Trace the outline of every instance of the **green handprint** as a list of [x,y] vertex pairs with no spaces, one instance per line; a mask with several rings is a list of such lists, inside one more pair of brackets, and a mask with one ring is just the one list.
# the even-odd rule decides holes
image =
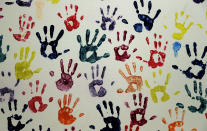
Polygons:
[[[5,61],[6,59],[6,53],[4,54],[2,51],[2,45],[3,35],[0,35],[0,63]],[[7,45],[7,51],[5,52],[8,52],[9,50],[9,45]]]
[[[24,48],[23,46],[20,50],[20,54],[19,58],[21,62],[17,62],[15,65],[15,73],[16,79],[21,79],[26,80],[30,79],[33,75],[34,73],[38,73],[43,69],[41,68],[37,68],[36,70],[32,71],[30,68],[31,63],[34,59],[35,57],[35,53],[37,52],[33,51],[32,50],[31,58],[27,61],[28,56],[30,49],[30,47],[26,47],[25,52],[24,61],[23,58]],[[14,59],[18,58],[17,57],[17,53],[14,53]]]

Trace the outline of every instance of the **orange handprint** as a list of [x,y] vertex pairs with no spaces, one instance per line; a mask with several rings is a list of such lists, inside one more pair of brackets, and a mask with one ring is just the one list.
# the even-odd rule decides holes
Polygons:
[[[75,107],[79,101],[80,100],[79,96],[78,99],[77,97],[71,109],[69,106],[71,102],[72,96],[72,94],[69,94],[68,98],[67,100],[67,95],[64,95],[63,102],[63,108],[62,106],[61,102],[62,103],[60,98],[59,97],[58,102],[60,109],[58,112],[58,119],[61,124],[65,125],[69,125],[76,121],[77,118],[72,115],[73,111]],[[79,117],[81,117],[85,114],[83,113],[81,113],[80,112]]]

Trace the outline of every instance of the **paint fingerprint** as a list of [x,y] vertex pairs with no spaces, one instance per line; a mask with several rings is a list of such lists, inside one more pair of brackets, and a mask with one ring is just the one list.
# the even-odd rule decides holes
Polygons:
[[174,42],[173,45],[174,56],[177,57],[178,55],[178,53],[181,48],[181,44],[178,42]]

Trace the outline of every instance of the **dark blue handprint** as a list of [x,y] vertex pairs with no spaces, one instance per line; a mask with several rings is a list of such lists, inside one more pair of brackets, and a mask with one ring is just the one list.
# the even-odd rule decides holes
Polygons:
[[[140,10],[138,6],[137,1],[133,1],[135,2],[133,3],[135,10],[136,8],[136,13],[138,14],[138,18],[141,22],[142,23],[137,23],[133,25],[135,31],[138,32],[142,32],[143,28],[143,23],[145,28],[148,31],[150,31],[153,27],[154,22],[157,17],[158,17],[161,12],[161,11],[162,10],[158,9],[154,17],[152,17],[148,16],[151,14],[152,4],[152,2],[150,1],[148,1],[148,14],[149,15],[145,14],[140,13]],[[143,8],[144,6],[144,1],[142,0],[140,0],[141,7]],[[126,24],[128,24],[128,21],[125,19],[123,19],[122,22]]]
[[[107,35],[103,34],[99,41],[97,45],[93,45],[93,44],[96,40],[99,33],[99,30],[97,29],[95,30],[95,34],[90,44],[89,43],[90,31],[88,28],[86,31],[86,43],[85,47],[82,43],[81,36],[79,35],[77,36],[77,40],[80,45],[79,55],[79,59],[83,62],[95,63],[97,61],[103,59],[101,58],[106,58],[110,56],[110,54],[108,53],[106,53],[102,56],[98,56],[97,51],[98,49],[102,44],[105,40]],[[93,53],[91,55],[87,57],[88,52],[89,53]]]
[[[3,35],[0,35],[0,63],[5,61],[6,59],[6,53],[3,53],[2,50],[2,45]],[[7,51],[6,52],[10,51],[9,50],[9,47],[11,46],[7,45]]]
[[[7,117],[8,127],[8,131],[19,131],[23,129],[24,127],[25,129],[25,126],[31,122],[32,122],[33,119],[30,119],[28,120],[24,123],[21,122],[22,118],[22,115],[20,114],[23,114],[26,110],[28,107],[27,103],[26,105],[25,103],[21,112],[23,113],[18,114],[17,113],[17,101],[16,99],[12,102],[8,102],[8,106],[9,110],[11,113],[11,115]],[[5,115],[6,115],[5,112],[6,111],[2,108],[1,107],[1,112]],[[14,103],[14,111],[12,108],[12,103]],[[16,125],[12,124],[14,123],[18,123]]]
[[[207,88],[205,88],[205,92],[203,94],[203,90],[202,83],[200,82],[199,81],[198,85],[196,81],[194,81],[194,91],[195,95],[193,95],[189,89],[188,85],[186,83],[185,85],[185,89],[188,96],[193,100],[195,100],[199,102],[200,104],[200,106],[198,107],[191,105],[192,106],[188,106],[189,111],[193,113],[199,112],[197,113],[203,114],[207,107]],[[181,103],[177,103],[176,105],[181,108],[184,108],[184,105]]]
[[[34,0],[16,0],[16,4],[22,7],[30,7],[33,1]],[[14,4],[14,2],[5,2],[6,5],[10,5]]]
[[[113,11],[112,15],[108,14],[110,13],[110,5],[107,6],[107,12],[105,16],[104,12],[102,8],[100,8],[100,12],[102,16],[102,21],[100,27],[101,25],[102,30],[106,30],[113,31],[115,27],[116,23],[116,21],[120,20],[121,17],[122,19],[122,16],[118,16],[115,20],[114,17],[115,16],[118,9],[117,7],[113,9],[115,10]],[[100,23],[100,21],[96,21],[96,23]],[[108,23],[109,25],[106,24]]]
[[[38,131],[43,131],[43,129],[42,129],[42,125],[39,125],[39,130]],[[47,129],[46,131],[50,131],[50,128]],[[32,131],[35,131],[35,129],[33,128]],[[37,131],[37,130],[36,131]]]
[[[110,100],[108,103],[110,110],[110,115],[106,114],[108,115],[107,117],[105,116],[104,115],[102,111],[101,105],[99,103],[96,107],[99,112],[101,115],[103,119],[106,126],[103,128],[99,130],[102,131],[121,131],[121,122],[119,118],[120,112],[120,107],[118,106],[116,106],[117,117],[116,115],[115,117],[113,104]],[[107,103],[104,99],[103,104],[105,110],[109,109],[108,108]],[[93,125],[88,126],[92,129],[95,129],[95,126]]]
[[201,3],[202,3],[206,0],[192,0],[196,3],[198,4]]
[[[198,57],[197,50],[197,44],[195,41],[193,44],[193,50],[195,57],[191,62],[192,66],[190,66],[185,70],[180,69],[177,65],[172,65],[172,67],[173,69],[181,71],[187,78],[191,79],[193,78],[198,79],[202,79],[205,74],[206,66],[206,62],[203,61],[204,58],[207,52],[207,46],[204,47],[204,50],[202,54],[200,59],[198,58],[196,57]],[[191,55],[191,51],[188,43],[186,46],[186,50],[187,54],[189,57],[190,59]],[[196,66],[200,68],[200,70],[196,73],[195,74],[192,70],[192,68],[196,68]]]
[[[42,56],[44,57],[48,57],[50,59],[55,59],[59,56],[63,54],[59,52],[57,52],[58,41],[62,38],[62,37],[64,33],[64,32],[63,28],[58,34],[56,39],[52,39],[55,37],[53,37],[54,33],[54,25],[51,25],[50,28],[50,37],[51,41],[48,41],[47,34],[48,31],[47,26],[44,26],[43,29],[45,37],[45,39],[43,42],[39,32],[36,33],[36,35],[39,40],[41,44],[41,46],[40,51]],[[47,46],[51,46],[52,51],[53,52],[48,55],[46,54]],[[63,51],[65,52],[63,53],[67,53],[69,50],[69,49],[67,49]]]

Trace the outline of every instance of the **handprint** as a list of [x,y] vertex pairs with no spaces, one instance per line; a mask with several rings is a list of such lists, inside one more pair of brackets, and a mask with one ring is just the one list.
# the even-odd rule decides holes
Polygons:
[[192,1],[198,4],[202,3],[206,0],[194,0]]
[[[157,36],[156,32],[154,35],[154,39],[155,39],[153,43],[154,43],[154,47],[153,48],[155,49],[151,49],[150,52],[150,57],[148,61],[147,60],[143,60],[143,58],[139,56],[135,57],[139,60],[141,60],[146,63],[147,63],[149,67],[154,68],[161,67],[163,66],[165,62],[166,54],[165,52],[167,47],[168,41],[164,42],[166,43],[164,45],[161,41],[162,39],[162,35]],[[146,37],[147,44],[150,46],[152,46],[152,44],[150,44],[149,37]],[[158,41],[157,39],[158,36]]]
[[[71,59],[69,59],[67,72],[67,74],[64,70],[63,60],[61,58],[60,63],[61,72],[61,77],[57,82],[56,80],[56,85],[57,89],[59,89],[61,91],[67,91],[72,88],[74,82],[72,81],[74,80],[73,76],[75,73],[78,66],[78,63],[75,63],[72,72],[71,70],[71,74],[70,72],[69,74],[70,70],[73,60]],[[54,74],[54,71],[52,71],[51,70],[50,74],[53,78]],[[81,75],[81,74],[80,72],[77,76],[78,79]]]
[[[36,80],[36,86],[34,87],[32,82],[29,83],[29,85],[31,89],[31,90],[30,94],[33,95],[33,92],[34,94],[34,95],[28,102],[29,108],[33,113],[42,112],[49,106],[47,104],[43,104],[43,100],[42,97],[44,94],[45,90],[47,86],[48,85],[44,84],[41,90],[41,95],[37,94],[40,93],[39,82],[39,80]],[[50,102],[54,101],[53,100],[53,97],[51,97],[47,100]],[[24,95],[27,93],[24,91],[21,93]],[[39,106],[38,107],[37,109],[36,104],[37,102]],[[34,91],[33,87],[34,89],[35,87],[35,93],[32,91]]]
[[[118,16],[115,20],[113,17],[115,16],[118,9],[117,7],[115,8],[114,9],[113,13],[111,15],[109,14],[110,10],[110,5],[108,5],[107,8],[107,14],[104,14],[104,12],[102,8],[100,8],[100,12],[102,16],[101,21],[101,23],[100,28],[101,26],[102,30],[106,30],[113,31],[115,27],[116,23],[116,21],[121,20],[119,19],[123,17],[122,16]],[[100,21],[97,21],[95,22],[99,24],[100,22]]]
[[[207,46],[204,47],[204,50],[201,56],[201,58],[199,58],[197,57],[201,55],[197,53],[197,44],[195,41],[193,44],[193,51],[195,56],[191,62],[191,64],[186,70],[180,69],[180,67],[176,65],[172,65],[172,67],[173,69],[181,71],[187,78],[192,79],[192,78],[199,79],[201,80],[205,74],[206,66],[206,61],[205,63],[204,58],[207,52]],[[186,44],[186,52],[189,58],[193,58],[191,56],[192,54],[191,53],[192,51],[190,49],[189,44]],[[194,67],[196,69],[198,66],[199,68],[199,70],[195,72],[193,72]]]
[[[139,106],[137,102],[136,103],[137,95],[135,94],[133,94],[134,107],[135,109],[130,112],[130,117],[131,121],[130,122],[130,126],[126,125],[125,126],[125,131],[128,131],[128,127],[129,127],[129,131],[132,131],[135,125],[136,127],[135,131],[139,131],[139,129],[140,127],[145,125],[145,123],[146,125],[148,121],[145,117],[148,101],[148,97],[144,97],[144,103],[142,106],[143,101],[142,103],[142,93],[139,93],[138,100],[139,98]],[[126,107],[131,109],[130,104],[129,106],[129,102],[125,102]],[[153,120],[158,116],[150,116],[152,117],[148,120]],[[137,115],[141,116],[141,119],[139,120],[137,119]]]
[[[191,99],[199,102],[200,104],[200,106],[198,107],[191,105],[192,106],[188,106],[189,111],[193,113],[199,112],[197,113],[203,114],[207,107],[207,88],[205,89],[205,93],[203,93],[203,89],[204,90],[202,86],[202,83],[200,82],[199,81],[198,85],[196,81],[192,81],[194,82],[194,94],[191,93],[187,84],[185,84],[185,89],[187,94]],[[184,108],[184,105],[181,103],[177,103],[176,105],[181,108]]]
[[3,53],[2,51],[2,47],[3,35],[0,35],[0,63],[5,61],[6,59],[6,54],[9,50],[10,46],[8,44],[6,47],[6,53]]
[[[125,29],[123,32],[123,41],[120,40],[120,37],[119,38],[120,32],[117,32],[117,39],[118,43],[121,41],[121,42],[120,44],[122,45],[120,45],[116,47],[114,47],[115,59],[118,61],[123,61],[123,62],[131,57],[131,54],[128,53],[130,44],[131,44],[135,37],[135,36],[131,34],[129,40],[128,44],[122,44],[123,43],[125,43],[126,39],[127,32]],[[138,49],[136,48],[134,48],[133,51],[133,53]],[[109,43],[112,43],[110,38],[109,40],[108,38]],[[120,52],[121,51],[124,53],[120,54]]]
[[[4,18],[4,16],[2,15],[0,15],[0,19]],[[3,10],[3,8],[0,8],[0,12],[4,11]]]
[[[103,59],[101,58],[106,58],[110,56],[110,54],[108,53],[106,53],[102,56],[98,56],[97,51],[102,44],[105,40],[106,39],[106,35],[105,34],[103,35],[102,36],[99,41],[97,45],[96,46],[92,44],[96,41],[97,37],[98,33],[99,35],[99,30],[97,29],[95,30],[95,34],[93,39],[92,40],[90,44],[89,43],[88,44],[90,35],[90,31],[88,28],[86,31],[86,44],[84,47],[82,43],[81,36],[79,35],[77,36],[77,40],[80,45],[79,57],[82,62],[96,63],[95,62],[97,61]],[[93,53],[89,56],[88,55],[89,53]]]
[[[149,15],[151,15],[152,3],[151,1],[148,1],[148,12],[146,13],[141,14],[139,9],[138,6],[137,1],[133,1],[135,2],[133,4],[136,10],[136,12],[138,16],[138,19],[142,22],[140,23],[133,24],[135,25],[133,26],[135,31],[138,32],[142,32],[143,30],[143,23],[145,28],[148,32],[149,31],[153,28],[153,25],[156,18],[157,20],[157,18],[161,12],[161,11],[162,10],[158,9],[154,17],[150,17]],[[142,0],[140,0],[141,7],[144,8],[145,4],[144,6],[144,1]],[[123,19],[122,22],[126,24],[128,24],[128,21],[125,19]]]
[[[35,53],[36,55],[35,51],[32,51],[31,58],[27,61],[28,56],[30,49],[30,47],[26,47],[26,49],[23,46],[20,50],[20,57],[19,55],[20,62],[17,62],[15,65],[15,73],[16,79],[20,79],[27,80],[31,78],[34,74],[34,73],[38,73],[40,72],[42,68],[37,68],[37,69],[33,71],[30,69],[31,63],[34,59],[35,57]],[[18,55],[16,54],[18,53],[14,53],[14,59],[16,59]],[[25,56],[23,61],[23,57],[24,49],[25,49]]]
[[[42,125],[39,125],[39,130],[38,131],[43,131],[43,129],[42,129]],[[47,129],[47,131],[50,131],[50,128]],[[32,131],[35,131],[35,129],[33,128]],[[37,130],[36,131],[37,131]]]
[[37,0],[39,1],[35,1],[36,11],[36,15],[37,19],[42,20],[43,16],[43,9],[45,5],[44,1],[42,0]]
[[181,44],[178,42],[174,42],[173,45],[174,56],[177,57],[178,56],[178,52],[179,52],[181,48]]
[[[72,114],[74,110],[74,109],[79,101],[80,100],[79,96],[78,99],[77,97],[72,107],[69,107],[70,103],[71,105],[72,94],[69,94],[67,99],[67,95],[64,95],[63,101],[62,103],[60,98],[59,97],[58,102],[60,109],[58,112],[58,119],[61,124],[66,125],[70,125],[76,121],[78,119]],[[80,113],[79,116],[80,117],[84,116],[84,113]],[[62,106],[63,103],[63,108]]]
[[[77,17],[78,7],[79,9],[78,5],[74,5],[70,4],[70,8],[69,6],[65,6],[65,8],[67,16],[65,17],[67,17],[64,21],[65,26],[68,31],[70,31],[74,30],[78,28],[80,24],[78,20],[77,21]],[[75,12],[75,14],[71,15],[68,14],[68,9],[69,7],[72,11],[74,6]],[[61,18],[63,18],[60,12],[59,11],[57,15]],[[80,19],[82,21],[84,17],[85,16],[81,16]]]
[[[108,103],[109,107],[108,109],[107,103],[104,99],[103,104],[104,108],[107,112],[107,114],[104,114],[103,112],[100,104],[99,103],[96,107],[102,117],[105,124],[105,127],[99,130],[102,131],[121,131],[121,122],[119,118],[120,112],[120,107],[118,106],[116,106],[116,114],[114,114],[114,109],[113,104],[110,100]],[[92,129],[95,129],[95,126],[94,125],[90,125],[91,130]],[[110,107],[110,115],[107,110],[109,109]]]
[[49,1],[53,4],[58,4],[60,0],[46,0]]
[[[172,37],[177,40],[179,40],[183,39],[183,38],[186,33],[194,23],[193,22],[189,22],[191,23],[186,27],[185,28],[185,24],[189,17],[189,15],[186,15],[186,17],[183,23],[179,23],[178,20],[178,12],[176,12],[175,15],[175,27],[179,30],[181,31],[178,33],[173,33]],[[180,14],[181,18],[184,14],[184,11],[181,11]]]
[[[65,129],[64,131],[75,131],[75,129],[75,127],[73,125],[70,130]],[[82,131],[80,130],[76,130],[77,131]]]
[[[91,75],[93,80],[90,82],[88,86],[89,86],[89,90],[92,97],[104,97],[106,95],[107,91],[103,86],[104,82],[103,81],[106,69],[106,66],[104,66],[102,71],[100,75],[99,74],[99,66],[97,63],[96,70],[96,76],[94,73],[94,66],[91,67],[91,69],[92,75]],[[88,79],[88,77],[87,73],[84,73],[85,78]],[[111,84],[112,86],[114,83],[114,81],[112,81]],[[98,77],[101,76],[101,78]],[[96,89],[97,88],[99,89]]]
[[[16,39],[18,41],[22,41],[24,42],[28,40],[30,36],[31,32],[30,29],[33,29],[35,24],[35,22],[33,22],[33,18],[30,16],[26,16],[28,15],[24,14],[21,16],[20,14],[19,19],[19,33],[17,34],[13,34],[14,39]],[[9,28],[9,31],[12,32],[12,28]]]
[[[27,111],[28,105],[24,104],[23,108],[20,114],[17,109],[17,102],[16,98],[13,102],[14,104],[14,108],[12,108],[12,102],[8,102],[8,105],[9,111],[11,114],[12,115],[7,114],[3,108],[1,108],[1,112],[5,115],[6,115],[7,119],[8,131],[19,131],[23,129],[24,127],[25,129],[25,126],[31,122],[32,122],[33,119],[30,119],[23,123],[22,121],[23,117],[22,114],[25,113],[26,109]],[[14,123],[17,123],[15,126]]]
[[[168,94],[166,90],[167,88],[167,86],[169,83],[170,78],[171,74],[169,73],[167,73],[166,79],[164,83],[165,84],[159,84],[155,86],[152,88],[151,87],[149,84],[148,80],[145,80],[145,83],[146,85],[150,90],[151,97],[154,103],[158,103],[158,100],[157,93],[159,93],[159,92],[163,94],[161,98],[161,101],[164,102],[168,101],[170,99],[170,95]],[[157,74],[155,73],[157,72],[153,72],[153,78],[155,79]],[[162,76],[162,70],[159,70],[159,75]],[[176,95],[177,95],[181,92],[177,91],[173,94]],[[155,83],[156,85],[156,80]]]
[[[24,7],[30,7],[33,1],[34,0],[16,0],[16,4],[19,6]],[[10,5],[14,4],[14,2],[5,2],[6,5]]]
[[[179,130],[184,131],[183,126],[184,126],[184,122],[185,110],[182,110],[182,113],[181,120],[178,119],[178,115],[179,111],[178,112],[178,107],[175,107],[175,115],[175,117],[176,115],[175,120],[172,118],[174,115],[172,114],[172,110],[170,109],[168,110],[171,121],[171,123],[167,123],[166,118],[162,118],[162,123],[166,125],[168,125],[168,131],[174,131],[178,129],[181,129]],[[197,131],[197,129],[193,128],[195,129],[190,130],[193,131]]]
[[[137,90],[140,91],[141,91],[141,86],[142,88],[143,84],[142,76],[137,76],[139,75],[132,74],[130,68],[128,64],[125,64],[125,67],[129,75],[128,77],[125,75],[121,69],[119,69],[119,74],[125,79],[128,84],[129,84],[127,90],[126,88],[125,93],[127,93],[136,92]],[[137,68],[136,64],[134,61],[132,64],[134,72],[135,74],[137,70]],[[124,92],[123,89],[121,89],[121,88],[117,90],[117,93],[122,93]],[[144,71],[143,70],[143,66],[140,66],[140,72]],[[133,87],[133,83],[134,85],[135,83],[136,89]]]
[[[50,28],[50,39],[52,40],[48,40],[47,33],[48,31],[47,26],[44,26],[43,29],[45,38],[43,41],[42,39],[39,32],[36,33],[36,35],[39,40],[41,44],[41,46],[40,51],[42,56],[44,57],[48,57],[50,59],[55,59],[59,56],[62,55],[62,52],[57,52],[57,49],[56,49],[58,45],[59,40],[60,40],[64,33],[64,30],[61,30],[58,34],[56,38],[53,37],[54,33],[54,25],[51,25]],[[47,46],[51,46],[52,51],[53,52],[47,55],[48,54],[46,54]],[[69,50],[69,49],[67,49],[63,51],[65,52],[63,53],[67,53]]]

